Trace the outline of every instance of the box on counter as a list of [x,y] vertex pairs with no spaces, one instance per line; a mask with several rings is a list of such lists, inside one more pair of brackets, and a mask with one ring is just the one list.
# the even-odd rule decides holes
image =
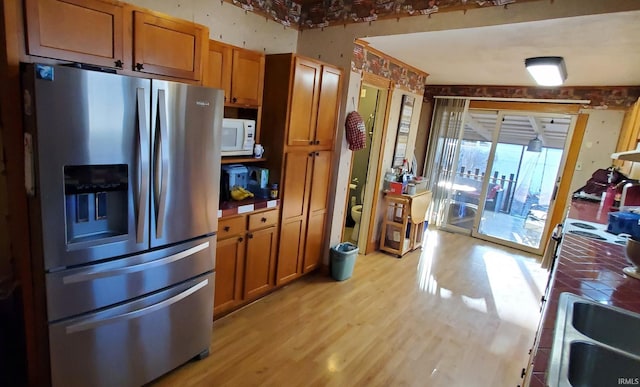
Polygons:
[[608,215],[608,220],[607,231],[614,234],[628,234],[636,239],[640,239],[640,214],[622,211],[620,212],[610,212]]
[[256,181],[260,188],[268,188],[269,173],[268,169],[264,168],[249,166],[248,171],[249,181]]
[[400,182],[390,182],[389,185],[389,192],[397,194],[402,194],[403,188],[403,184]]

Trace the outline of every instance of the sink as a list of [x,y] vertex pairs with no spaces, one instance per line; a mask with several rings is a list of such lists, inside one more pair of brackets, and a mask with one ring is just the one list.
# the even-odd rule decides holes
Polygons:
[[554,332],[547,376],[547,386],[600,386],[619,385],[621,380],[638,380],[640,374],[640,315],[621,308],[602,304],[571,293],[562,293],[559,298],[558,311]]
[[640,373],[640,359],[636,359],[592,343],[580,342],[573,342],[570,346],[568,380],[572,386],[615,386],[621,384],[620,379],[636,380]]
[[640,356],[640,319],[632,314],[620,312],[610,308],[605,308],[598,304],[581,302],[576,302],[573,306],[573,315],[572,324],[579,332],[597,341],[633,354]]

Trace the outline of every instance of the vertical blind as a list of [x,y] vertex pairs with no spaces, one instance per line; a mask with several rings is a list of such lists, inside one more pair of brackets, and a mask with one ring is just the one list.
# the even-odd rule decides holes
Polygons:
[[448,206],[458,161],[458,155],[463,133],[464,121],[469,105],[469,100],[460,98],[436,98],[433,113],[427,157],[424,170],[427,171],[426,175],[429,179],[429,189],[433,192],[432,211],[432,220],[438,228],[442,228],[446,225],[447,219]]

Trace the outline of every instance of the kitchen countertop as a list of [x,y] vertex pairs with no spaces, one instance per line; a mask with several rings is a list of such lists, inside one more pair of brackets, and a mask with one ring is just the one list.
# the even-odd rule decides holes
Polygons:
[[[624,246],[595,240],[564,233],[559,254],[546,297],[544,308],[536,338],[535,352],[532,356],[533,367],[529,386],[536,387],[545,386],[546,374],[551,348],[559,295],[563,292],[570,292],[590,299],[600,303],[624,308],[634,312],[640,313],[640,280],[628,277],[622,272],[623,268],[629,266],[626,260]],[[575,208],[573,204],[570,213],[570,217],[593,222],[596,218],[585,216],[585,208]],[[593,214],[593,206],[586,214]]]
[[278,199],[270,199],[250,198],[239,201],[229,201],[221,202],[218,211],[218,218],[222,218],[264,209],[278,208],[280,200]]

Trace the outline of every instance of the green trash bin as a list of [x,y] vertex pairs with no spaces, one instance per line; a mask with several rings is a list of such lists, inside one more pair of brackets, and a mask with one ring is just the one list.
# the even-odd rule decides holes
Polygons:
[[332,278],[338,281],[342,281],[351,277],[352,275],[356,259],[359,252],[358,246],[348,242],[341,243],[331,248],[330,252],[331,260],[331,272]]

